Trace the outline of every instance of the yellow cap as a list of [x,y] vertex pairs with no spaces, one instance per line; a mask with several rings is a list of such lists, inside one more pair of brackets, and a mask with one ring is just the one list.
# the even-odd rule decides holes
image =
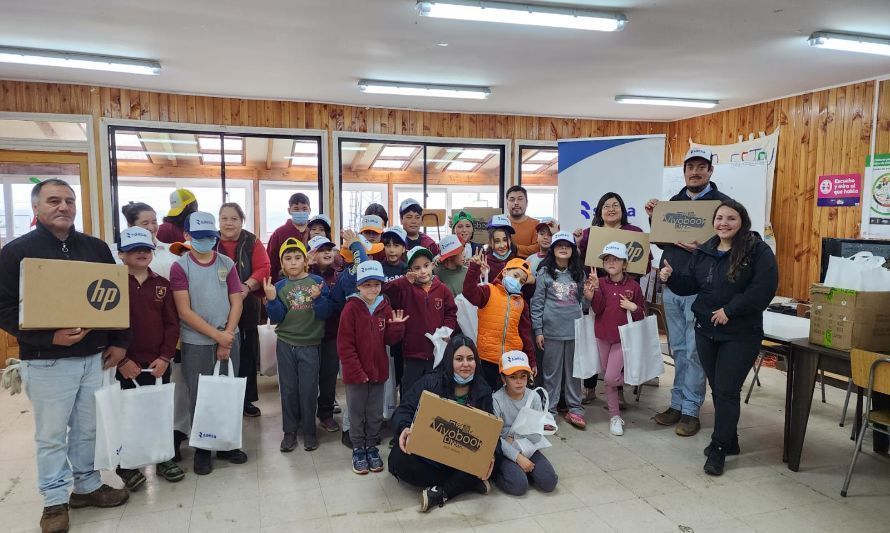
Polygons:
[[286,239],[279,249],[279,259],[281,259],[286,252],[294,249],[299,250],[304,256],[308,255],[304,244],[299,240],[295,238],[291,237],[291,238]]
[[195,195],[189,189],[176,189],[170,196],[170,205],[171,207],[167,214],[168,217],[172,217],[177,216],[182,213],[186,206],[196,201]]

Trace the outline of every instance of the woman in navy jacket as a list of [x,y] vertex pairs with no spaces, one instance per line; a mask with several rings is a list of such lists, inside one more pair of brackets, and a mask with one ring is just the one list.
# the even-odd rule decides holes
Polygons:
[[692,307],[695,318],[696,344],[701,362],[711,388],[715,411],[715,420],[711,443],[704,451],[708,458],[704,468],[706,473],[718,476],[723,473],[726,455],[739,455],[737,429],[740,412],[740,394],[742,385],[758,354],[763,336],[763,313],[775,295],[778,282],[778,270],[774,254],[757,233],[751,230],[751,220],[743,205],[733,200],[725,199],[714,213],[713,224],[717,235],[703,244],[693,253],[686,272],[674,272],[666,259],[659,275],[662,281],[671,280],[681,290],[698,295]]

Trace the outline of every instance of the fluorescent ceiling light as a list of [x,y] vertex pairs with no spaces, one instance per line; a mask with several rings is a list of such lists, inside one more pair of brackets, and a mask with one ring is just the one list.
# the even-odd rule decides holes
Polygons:
[[404,158],[410,157],[416,150],[417,146],[402,146],[386,145],[378,156],[387,158],[391,157]]
[[[225,163],[230,164],[240,165],[242,162],[242,158],[241,154],[233,154],[227,153],[225,156]],[[221,154],[201,154],[203,163],[221,163]],[[171,154],[174,155],[181,155],[179,154]]]
[[0,62],[32,65],[74,68],[148,75],[160,75],[161,65],[157,61],[72,52],[0,46]]
[[[213,150],[220,151],[220,141],[219,137],[198,137],[198,142],[200,150]],[[225,151],[235,151],[240,152],[243,148],[243,139],[239,138],[230,138],[226,137],[224,143]]]
[[118,147],[129,147],[142,148],[138,135],[131,133],[115,133],[115,145]]
[[372,94],[384,94],[410,96],[418,96],[475,99],[485,99],[491,94],[490,88],[479,86],[446,85],[436,84],[424,84],[361,79],[358,83],[360,91]]
[[288,158],[294,166],[317,166],[318,160],[316,156],[296,156]]
[[420,15],[427,17],[514,24],[600,31],[619,31],[626,25],[627,19],[623,14],[600,12],[585,9],[544,6],[494,1],[446,0],[444,1],[417,1],[416,8]]
[[524,172],[528,172],[533,173],[538,171],[544,165],[540,164],[533,164],[526,163],[522,164],[521,169]]
[[293,153],[296,154],[317,154],[318,150],[318,146],[316,142],[310,141],[302,142],[304,141],[295,142]]
[[147,154],[143,151],[124,151],[118,150],[115,154],[117,160],[135,160],[144,161],[148,160]]
[[712,108],[719,104],[719,100],[690,99],[684,98],[655,97],[651,96],[616,95],[615,101],[620,103],[649,105],[668,106],[690,107],[697,108]]
[[873,36],[832,32],[824,31],[814,32],[809,38],[808,42],[810,46],[836,50],[866,53],[890,56],[890,38],[885,38]]
[[372,168],[390,169],[402,169],[407,161],[405,160],[378,160],[373,163]]
[[553,161],[558,157],[558,153],[555,151],[539,151],[530,158],[525,161],[531,163],[547,163]]
[[448,165],[447,170],[452,171],[469,171],[473,169],[479,164],[475,162],[459,161],[454,161]]
[[460,159],[471,160],[475,160],[479,161],[484,159],[496,151],[485,149],[466,149],[461,152],[457,157]]

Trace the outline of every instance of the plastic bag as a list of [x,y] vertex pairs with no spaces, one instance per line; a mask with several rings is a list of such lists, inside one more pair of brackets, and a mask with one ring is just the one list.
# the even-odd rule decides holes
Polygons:
[[478,332],[478,308],[472,304],[462,295],[455,296],[455,303],[457,307],[457,322],[462,334],[470,338],[476,343]]
[[267,324],[258,326],[258,334],[260,354],[260,373],[265,376],[275,376],[277,373],[277,336],[275,332],[275,326],[268,322]]
[[835,288],[860,291],[890,291],[890,270],[883,268],[886,259],[879,256],[875,256],[870,252],[864,251],[847,258],[830,256],[825,278],[824,285]]
[[448,340],[453,332],[453,329],[442,325],[431,334],[427,332],[425,335],[432,343],[434,347],[434,361],[433,368],[436,368],[442,360],[447,346]]
[[624,382],[629,385],[640,385],[662,374],[664,370],[664,365],[658,330],[657,319],[654,315],[647,316],[643,320],[634,322],[628,310],[627,314],[628,324],[619,326],[619,330],[624,364]]
[[228,375],[220,375],[221,362],[217,361],[212,375],[199,375],[197,398],[189,445],[197,449],[228,451],[242,447],[242,428],[243,404],[246,387],[246,378],[235,377],[231,359],[227,359],[228,367]]

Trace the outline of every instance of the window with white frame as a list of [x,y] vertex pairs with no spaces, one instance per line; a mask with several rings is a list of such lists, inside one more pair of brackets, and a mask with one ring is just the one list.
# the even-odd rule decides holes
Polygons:
[[[343,227],[359,231],[361,224],[361,219],[367,206],[374,202],[386,206],[388,205],[387,185],[362,183],[343,183],[341,190],[341,210]],[[394,219],[391,213],[389,224],[398,224],[398,216]]]
[[557,212],[558,204],[558,190],[556,186],[539,186],[523,185],[528,192],[528,202],[527,215],[534,218],[549,217],[555,217]]
[[312,214],[319,214],[320,208],[315,200],[318,196],[318,189],[315,183],[299,182],[259,181],[260,203],[260,223],[259,236],[263,242],[268,242],[273,232],[284,223],[290,220],[290,215],[288,214],[289,200],[292,195],[296,193],[306,194],[312,202]]
[[33,228],[34,216],[31,203],[31,192],[35,184],[32,178],[36,178],[42,181],[54,178],[63,180],[71,186],[77,199],[77,211],[75,219],[75,228],[82,231],[83,225],[80,176],[48,175],[35,176],[26,175],[0,174],[0,204],[3,208],[0,212],[0,240],[4,246],[12,240],[29,232]]
[[[427,232],[436,240],[450,233],[450,223],[451,217],[454,212],[467,207],[499,207],[499,187],[493,186],[448,185],[450,186],[431,186],[427,188],[426,209],[444,209],[447,215],[439,227],[427,227]],[[397,186],[393,187],[395,198],[394,206],[399,206],[404,199],[413,198],[421,202],[423,193],[422,188],[414,186]]]

